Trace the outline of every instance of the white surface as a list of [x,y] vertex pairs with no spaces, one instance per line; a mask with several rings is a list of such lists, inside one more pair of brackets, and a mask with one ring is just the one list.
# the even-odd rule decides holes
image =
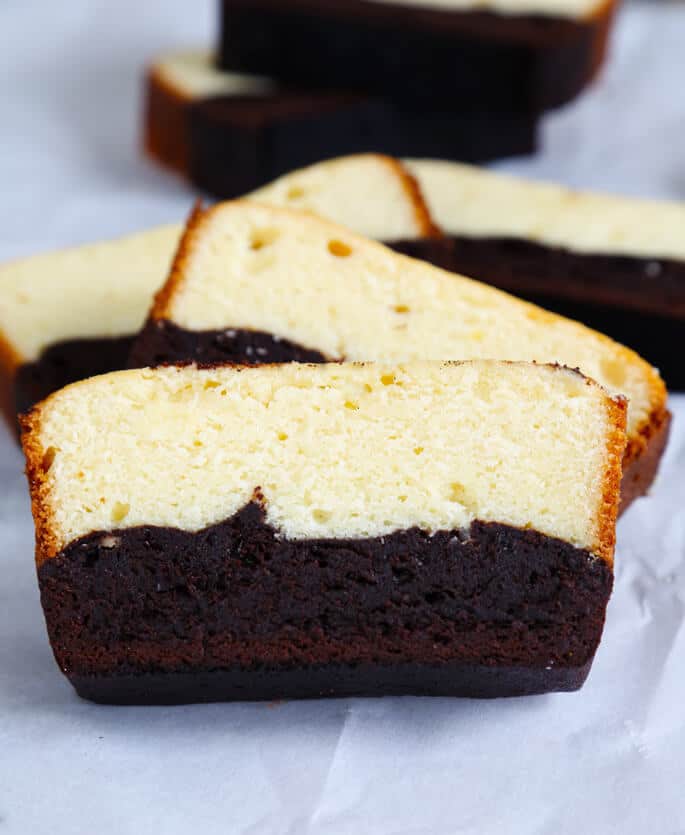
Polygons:
[[[685,671],[685,397],[675,398],[676,431],[653,496],[638,503],[620,524],[616,589],[609,608],[607,627],[590,679],[581,693],[488,703],[451,700],[350,700],[279,705],[224,705],[153,709],[98,707],[78,700],[55,667],[45,635],[32,562],[32,529],[20,455],[5,434],[0,435],[0,762],[0,833],[15,835],[127,835],[131,833],[283,833],[451,835],[603,833],[671,835],[685,832],[685,720],[682,706]],[[4,0],[0,8],[0,100],[2,107],[0,258],[122,233],[178,218],[190,208],[191,193],[137,156],[137,112],[134,100],[142,63],[164,48],[209,40],[214,6],[207,0],[99,1]],[[509,169],[584,187],[609,188],[631,194],[685,198],[685,96],[685,7],[652,5],[626,10],[609,67],[600,86],[573,107],[548,120],[545,151],[536,159],[507,165]]]

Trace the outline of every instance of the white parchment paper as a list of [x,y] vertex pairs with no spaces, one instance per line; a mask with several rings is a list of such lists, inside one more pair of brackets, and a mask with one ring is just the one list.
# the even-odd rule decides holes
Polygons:
[[[57,670],[46,638],[34,574],[32,528],[20,454],[6,433],[0,435],[0,832],[15,835],[125,835],[129,833],[288,833],[440,835],[498,833],[606,833],[664,835],[685,832],[685,474],[685,395],[671,399],[676,419],[671,444],[652,496],[637,503],[620,523],[616,584],[604,637],[587,685],[580,693],[495,702],[420,699],[348,700],[266,705],[237,704],[167,708],[108,708],[80,702]],[[0,259],[108,236],[183,217],[193,198],[188,188],[141,159],[137,149],[139,76],[148,56],[171,46],[212,42],[215,11],[211,0],[60,0],[1,0],[0,15]],[[574,105],[547,119],[542,152],[535,158],[499,165],[528,175],[633,194],[685,198],[685,6],[653,3],[628,7],[622,14],[608,67],[599,85]]]

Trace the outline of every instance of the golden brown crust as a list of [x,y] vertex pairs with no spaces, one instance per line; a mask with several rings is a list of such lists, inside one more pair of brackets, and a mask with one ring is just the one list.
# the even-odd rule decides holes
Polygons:
[[616,539],[616,522],[621,496],[622,465],[626,442],[627,401],[624,397],[607,398],[607,411],[611,428],[607,438],[606,448],[609,462],[604,480],[598,522],[598,554],[608,565],[612,566]]
[[183,175],[188,175],[190,160],[189,111],[189,99],[181,91],[170,84],[158,65],[152,65],[148,70],[145,80],[144,147],[147,154],[162,164]]
[[399,159],[379,154],[378,159],[390,167],[400,180],[403,188],[413,208],[419,236],[427,238],[440,238],[444,236],[442,229],[434,222],[418,181],[408,170]]
[[57,538],[55,528],[49,493],[49,472],[51,461],[50,451],[43,449],[40,439],[42,408],[39,404],[26,414],[19,417],[22,434],[22,445],[26,461],[26,473],[30,491],[32,510],[35,526],[35,557],[37,567],[57,554],[61,546]]
[[7,340],[2,332],[0,332],[0,410],[13,434],[16,434],[16,411],[15,388],[15,375],[23,360]]
[[618,513],[622,515],[635,500],[645,495],[654,481],[659,467],[660,461],[668,441],[671,423],[671,413],[666,409],[654,413],[649,423],[644,425],[642,432],[647,440],[640,454],[629,460],[624,458],[623,475],[621,489],[621,503]]
[[187,263],[192,254],[194,241],[205,220],[211,213],[212,209],[205,209],[202,200],[198,199],[194,205],[178,245],[171,268],[169,276],[164,284],[155,294],[152,306],[147,320],[157,320],[165,318],[168,313],[169,304],[185,276]]

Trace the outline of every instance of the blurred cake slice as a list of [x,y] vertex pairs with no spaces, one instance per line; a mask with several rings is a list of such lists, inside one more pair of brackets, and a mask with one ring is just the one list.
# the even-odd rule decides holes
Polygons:
[[237,197],[293,169],[339,155],[377,150],[400,156],[447,157],[470,162],[483,162],[501,157],[531,153],[535,148],[537,114],[482,108],[472,109],[376,97],[348,90],[344,85],[337,89],[311,89],[310,85],[284,87],[265,77],[221,71],[215,67],[210,51],[188,50],[161,55],[150,67],[146,76],[145,147],[150,156],[184,176],[197,187],[219,197]]

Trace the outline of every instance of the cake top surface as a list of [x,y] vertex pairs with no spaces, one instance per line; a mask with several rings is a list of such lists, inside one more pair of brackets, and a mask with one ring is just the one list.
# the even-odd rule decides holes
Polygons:
[[628,198],[574,190],[557,185],[521,179],[462,164],[433,160],[407,160],[405,164],[418,180],[434,221],[448,234],[482,237],[514,237],[584,253],[609,254],[685,260],[685,203]]
[[536,15],[569,18],[585,18],[595,13],[606,4],[600,0],[365,0],[374,4],[400,5],[425,9],[460,12],[465,11],[494,12],[505,15]]
[[379,239],[397,240],[431,236],[436,234],[427,206],[415,180],[397,159],[379,154],[359,154],[332,159],[293,172],[248,195],[248,199],[271,205],[310,211],[356,230],[360,234]]
[[487,362],[470,363],[346,364],[199,368],[188,366],[117,372],[74,384],[51,396],[24,418],[24,437],[41,560],[50,557],[80,536],[144,524],[198,530],[231,517],[257,495],[264,505],[268,522],[286,538],[367,538],[417,526],[427,531],[464,530],[476,519],[532,528],[611,560],[624,440],[625,404],[579,374],[560,367]]
[[169,280],[158,295],[152,311],[152,319],[166,319],[189,331],[240,329],[262,331],[320,351],[329,359],[397,361],[420,359],[497,359],[559,363],[577,369],[629,400],[628,434],[639,443],[641,426],[648,423],[656,405],[663,407],[666,391],[657,373],[634,352],[583,326],[530,305],[493,288],[400,255],[332,223],[309,214],[235,200],[198,213],[188,226]]
[[152,73],[181,97],[191,99],[225,95],[267,95],[275,91],[277,87],[275,82],[267,78],[254,75],[233,73],[220,70],[215,67],[213,51],[205,49],[187,49],[166,53],[159,57],[151,67]]
[[136,333],[142,326],[153,294],[164,282],[182,231],[182,226],[165,226],[117,240],[71,248],[66,250],[38,255],[0,265],[0,333],[11,349],[17,364],[36,360],[45,346],[64,340],[119,336]]

